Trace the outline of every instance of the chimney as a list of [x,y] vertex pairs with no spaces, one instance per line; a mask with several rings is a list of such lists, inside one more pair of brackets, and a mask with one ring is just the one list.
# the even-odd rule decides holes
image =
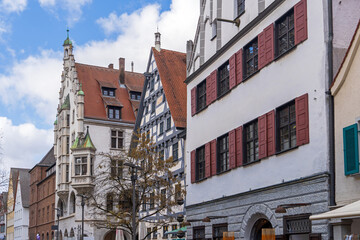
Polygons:
[[134,62],[132,60],[131,65],[131,72],[135,71],[134,70]]
[[158,32],[156,32],[155,35],[155,49],[158,51],[162,50],[161,49],[161,34]]
[[119,58],[119,66],[120,74],[119,78],[120,84],[125,84],[125,58]]
[[113,69],[113,64],[112,63],[108,65],[109,70],[110,69]]

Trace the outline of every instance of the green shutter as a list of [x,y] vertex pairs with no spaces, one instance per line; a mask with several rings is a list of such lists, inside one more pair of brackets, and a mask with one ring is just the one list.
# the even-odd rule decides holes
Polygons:
[[345,175],[349,175],[351,174],[358,173],[359,171],[359,161],[358,140],[358,133],[357,124],[356,124],[343,128],[343,135],[344,153],[344,157]]

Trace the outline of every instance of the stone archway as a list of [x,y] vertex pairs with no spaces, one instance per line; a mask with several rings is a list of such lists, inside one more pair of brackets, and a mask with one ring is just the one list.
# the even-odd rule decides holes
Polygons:
[[107,233],[106,234],[104,238],[104,240],[115,240],[116,235],[116,231],[114,230],[112,230]]
[[254,225],[251,232],[250,237],[251,240],[261,240],[262,238],[262,229],[267,228],[273,228],[272,225],[267,219],[261,218],[262,219],[257,220]]
[[251,235],[255,226],[259,220],[263,219],[267,221],[271,224],[272,228],[275,228],[275,231],[276,235],[281,234],[280,231],[279,225],[277,221],[274,213],[267,205],[263,204],[257,204],[250,207],[245,214],[242,220],[240,233],[240,237],[241,239],[252,240]]

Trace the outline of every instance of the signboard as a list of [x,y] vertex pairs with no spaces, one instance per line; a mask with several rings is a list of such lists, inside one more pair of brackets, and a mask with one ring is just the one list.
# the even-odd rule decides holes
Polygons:
[[262,238],[260,239],[265,240],[275,240],[275,229],[271,228],[266,228],[268,229],[263,228],[265,229],[262,229]]
[[58,225],[52,225],[51,228],[51,230],[58,230]]

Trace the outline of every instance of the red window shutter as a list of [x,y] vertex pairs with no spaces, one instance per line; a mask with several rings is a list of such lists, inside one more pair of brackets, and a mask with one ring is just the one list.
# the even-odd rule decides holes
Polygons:
[[294,7],[294,28],[295,34],[294,32],[295,41],[295,45],[296,45],[307,39],[308,35],[307,26],[307,4],[306,0],[301,0],[301,1],[297,3]]
[[242,139],[242,126],[241,126],[237,128],[236,129],[236,165],[237,167],[242,166],[243,162],[243,153],[242,148],[243,150]]
[[236,54],[234,54],[230,57],[229,62],[230,69],[229,78],[229,88],[231,89],[236,86]]
[[309,122],[308,101],[308,94],[305,94],[295,99],[296,120],[296,134],[297,146],[303,145],[309,143]]
[[266,117],[266,113],[258,118],[258,135],[259,153],[259,159],[261,159],[267,157],[267,136]]
[[236,84],[240,84],[242,82],[243,76],[243,67],[242,63],[243,55],[243,51],[241,48],[236,54]]
[[207,178],[211,176],[211,146],[210,142],[205,144],[205,177]]
[[269,156],[274,155],[276,150],[275,131],[275,110],[273,110],[266,114],[267,126],[267,156]]
[[191,89],[191,113],[193,117],[196,113],[196,93],[197,87],[195,87]]
[[264,33],[265,43],[264,42],[265,47],[265,51],[264,56],[265,54],[264,61],[264,66],[272,62],[274,58],[274,24],[272,23],[271,25],[264,29]]
[[191,183],[194,183],[196,180],[196,150],[193,150],[191,153]]
[[211,176],[216,175],[217,170],[216,167],[217,163],[216,165],[216,139],[215,139],[210,142],[211,146],[210,145],[211,151]]
[[264,67],[265,65],[265,33],[263,30],[258,36],[258,69],[260,69]]
[[207,105],[211,104],[212,100],[211,102],[211,86],[212,88],[211,79],[211,75],[209,75],[206,79],[206,105]]
[[217,69],[215,70],[211,73],[211,80],[212,84],[211,91],[211,102],[215,101],[217,98]]
[[232,169],[236,167],[236,133],[235,129],[229,132],[229,163],[230,169]]

